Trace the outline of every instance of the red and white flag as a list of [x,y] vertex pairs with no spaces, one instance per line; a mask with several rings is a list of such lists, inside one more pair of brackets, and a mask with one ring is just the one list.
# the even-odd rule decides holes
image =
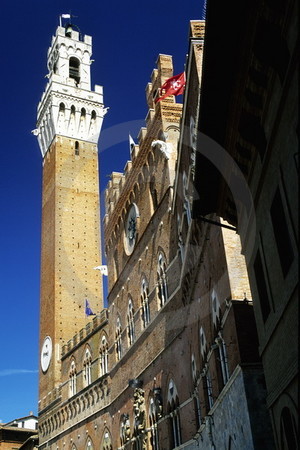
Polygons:
[[155,103],[171,95],[175,95],[176,96],[182,94],[183,94],[186,80],[185,77],[185,72],[182,73],[174,76],[165,81],[165,82],[161,87],[161,94],[155,101]]

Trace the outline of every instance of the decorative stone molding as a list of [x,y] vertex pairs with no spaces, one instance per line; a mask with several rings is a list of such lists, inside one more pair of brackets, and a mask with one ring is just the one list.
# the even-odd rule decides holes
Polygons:
[[108,378],[102,378],[84,390],[70,398],[69,400],[57,408],[53,408],[49,414],[43,414],[44,419],[40,422],[39,429],[42,438],[50,438],[57,434],[61,433],[75,423],[78,423],[108,404],[109,402],[109,393]]
[[166,159],[168,160],[170,157],[171,152],[172,154],[173,148],[173,147],[171,143],[167,143],[161,140],[154,140],[151,145],[151,147],[158,148]]

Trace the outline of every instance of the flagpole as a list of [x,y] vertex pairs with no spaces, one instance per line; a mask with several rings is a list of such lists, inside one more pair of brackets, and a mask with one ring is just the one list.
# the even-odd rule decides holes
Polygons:
[[59,14],[59,22],[60,28],[62,25],[61,14],[60,16]]

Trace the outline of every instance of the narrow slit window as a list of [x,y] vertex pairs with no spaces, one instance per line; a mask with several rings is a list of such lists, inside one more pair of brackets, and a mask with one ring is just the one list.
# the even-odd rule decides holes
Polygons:
[[75,143],[75,155],[78,156],[79,156],[79,143],[77,140]]

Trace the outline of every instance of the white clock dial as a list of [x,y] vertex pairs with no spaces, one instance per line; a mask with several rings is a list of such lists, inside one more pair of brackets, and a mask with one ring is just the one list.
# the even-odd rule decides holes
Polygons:
[[41,367],[43,372],[45,373],[48,369],[51,360],[52,352],[52,341],[49,335],[44,340],[41,352]]
[[132,204],[129,209],[127,215],[125,223],[125,227],[124,244],[126,254],[129,255],[132,253],[136,241],[137,235],[137,218],[139,217],[138,210],[137,206],[134,204]]

